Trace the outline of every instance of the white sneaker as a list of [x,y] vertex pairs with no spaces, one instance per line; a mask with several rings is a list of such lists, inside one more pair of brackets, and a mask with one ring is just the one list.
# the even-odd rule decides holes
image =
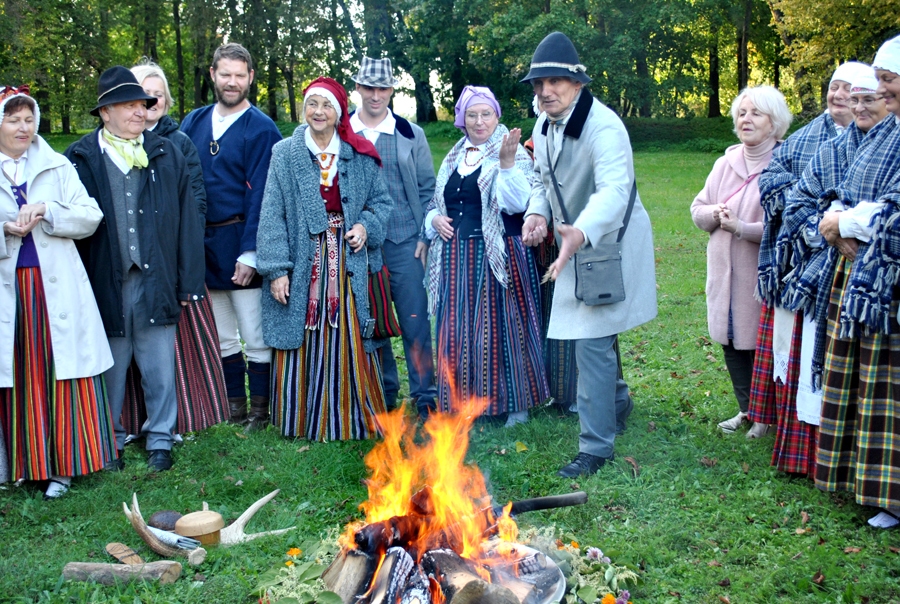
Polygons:
[[513,412],[508,414],[508,418],[504,427],[509,428],[515,426],[515,425],[527,422],[528,418],[528,412],[526,409],[525,411]]
[[49,480],[48,486],[43,497],[46,500],[57,499],[66,493],[71,482],[71,477],[58,476],[54,475]]
[[742,425],[744,421],[749,421],[747,413],[739,412],[737,415],[730,419],[720,422],[717,426],[725,433],[732,433],[738,429]]
[[746,439],[756,439],[760,438],[764,436],[769,432],[773,425],[759,422],[755,422],[748,431],[746,435]]

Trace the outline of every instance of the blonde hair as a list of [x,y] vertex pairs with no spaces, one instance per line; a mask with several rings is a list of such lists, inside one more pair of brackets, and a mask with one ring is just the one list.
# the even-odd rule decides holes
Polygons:
[[172,96],[166,76],[160,66],[144,57],[139,64],[132,67],[131,71],[135,76],[139,84],[142,86],[145,79],[152,77],[158,77],[162,82],[164,87],[166,100],[167,109],[170,111],[174,104],[174,99]]
[[771,120],[774,132],[774,137],[779,140],[783,138],[789,127],[793,117],[782,93],[772,86],[757,86],[743,89],[731,104],[731,114],[733,121],[735,134],[738,134],[737,124],[739,116],[739,107],[744,98],[749,99],[754,106]]

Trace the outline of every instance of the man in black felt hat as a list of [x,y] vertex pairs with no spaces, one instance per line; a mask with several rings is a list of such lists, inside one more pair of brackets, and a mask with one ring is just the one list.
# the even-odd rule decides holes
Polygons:
[[182,307],[204,296],[204,271],[203,232],[186,162],[180,150],[167,139],[144,130],[147,108],[156,104],[156,97],[147,96],[131,71],[121,65],[105,70],[99,79],[97,106],[89,113],[100,118],[102,125],[71,145],[64,154],[72,162],[89,194],[96,199],[105,217],[94,234],[76,243],[95,294],[114,359],[114,366],[104,373],[115,427],[118,458],[106,467],[110,470],[124,469],[122,454],[126,434],[121,422],[127,371],[134,359],[140,369],[148,419],[143,428],[147,435],[148,464],[152,470],[168,470],[171,466],[172,435],[177,419],[175,376],[175,334]]
[[[529,72],[522,81],[531,83],[542,110],[533,132],[535,169],[540,176],[533,186],[523,230],[523,242],[536,246],[546,237],[548,224],[551,219],[561,254],[548,270],[555,283],[548,338],[575,341],[575,354],[578,371],[577,405],[581,426],[578,456],[557,473],[565,478],[593,474],[608,461],[612,460],[615,436],[625,429],[633,404],[618,358],[617,334],[653,319],[657,313],[653,243],[649,218],[635,190],[630,219],[628,210],[634,184],[633,158],[628,135],[621,119],[584,89],[591,80],[570,39],[558,31],[548,35],[535,50]],[[577,253],[590,253],[597,244],[614,244],[627,223],[619,245],[625,300],[605,305],[589,305],[577,299],[573,256]]]

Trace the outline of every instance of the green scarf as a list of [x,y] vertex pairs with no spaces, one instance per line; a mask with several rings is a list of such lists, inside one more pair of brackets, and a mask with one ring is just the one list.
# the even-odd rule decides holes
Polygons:
[[113,134],[104,127],[102,134],[104,139],[115,151],[120,158],[125,162],[129,169],[136,168],[146,168],[148,165],[148,157],[139,139],[124,139]]

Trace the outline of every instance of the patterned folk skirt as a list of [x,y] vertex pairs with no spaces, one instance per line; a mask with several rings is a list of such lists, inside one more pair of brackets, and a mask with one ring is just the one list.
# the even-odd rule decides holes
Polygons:
[[[575,358],[575,340],[559,340],[547,338],[555,282],[550,280],[540,285],[541,319],[543,350],[545,368],[550,394],[557,404],[567,407],[577,402],[577,380],[578,374]],[[536,260],[538,275],[545,275],[547,268],[558,258],[559,250],[552,232],[547,239],[534,250]]]
[[[332,226],[331,231],[319,235],[319,249],[334,251],[332,257],[336,264],[336,306],[329,310],[328,278],[317,280],[318,299],[327,301],[307,316],[307,327],[303,344],[300,348],[291,350],[274,350],[272,370],[272,398],[273,422],[286,437],[299,437],[317,441],[367,439],[377,436],[376,414],[386,412],[380,367],[376,353],[366,353],[346,265],[346,254],[351,252],[345,246],[342,227]],[[329,266],[327,252],[317,255],[318,275],[327,275]],[[305,286],[292,283],[292,288]]]
[[797,418],[796,396],[800,370],[800,364],[803,318],[802,314],[797,313],[794,320],[787,373],[787,386],[778,382],[775,386],[775,403],[777,427],[772,459],[772,465],[782,472],[808,475],[811,479],[814,475],[816,465],[817,427],[801,421]]
[[540,404],[549,397],[541,340],[539,278],[531,251],[516,237],[505,237],[510,285],[504,290],[491,271],[482,238],[452,239],[444,248],[441,285],[436,315],[437,351],[437,378],[440,411],[453,411],[453,397],[485,397],[489,401],[485,416],[525,410]]
[[774,366],[773,343],[774,308],[762,303],[752,377],[749,408],[749,419],[754,422],[761,422],[767,424],[776,423],[775,398],[776,394],[773,376]]
[[[202,430],[226,420],[229,416],[228,404],[218,338],[212,309],[207,290],[205,298],[184,307],[177,328],[175,347],[176,386],[178,409],[177,434]],[[140,371],[134,361],[128,373],[122,419],[127,434],[139,434],[146,416]]]
[[16,269],[16,317],[13,361],[14,387],[0,389],[0,419],[5,438],[12,479],[45,480],[54,475],[77,476],[97,471],[116,456],[113,424],[102,375],[66,380],[56,380],[48,315],[40,267]]
[[900,410],[897,405],[900,394],[900,336],[897,319],[899,289],[895,288],[889,321],[893,331],[889,334],[860,335],[850,339],[841,339],[838,314],[851,264],[845,260],[837,268],[829,305],[825,365],[823,377],[823,402],[821,423],[819,427],[818,455],[815,479],[817,487],[827,491],[845,490],[854,491],[858,504],[886,508],[900,507]]

